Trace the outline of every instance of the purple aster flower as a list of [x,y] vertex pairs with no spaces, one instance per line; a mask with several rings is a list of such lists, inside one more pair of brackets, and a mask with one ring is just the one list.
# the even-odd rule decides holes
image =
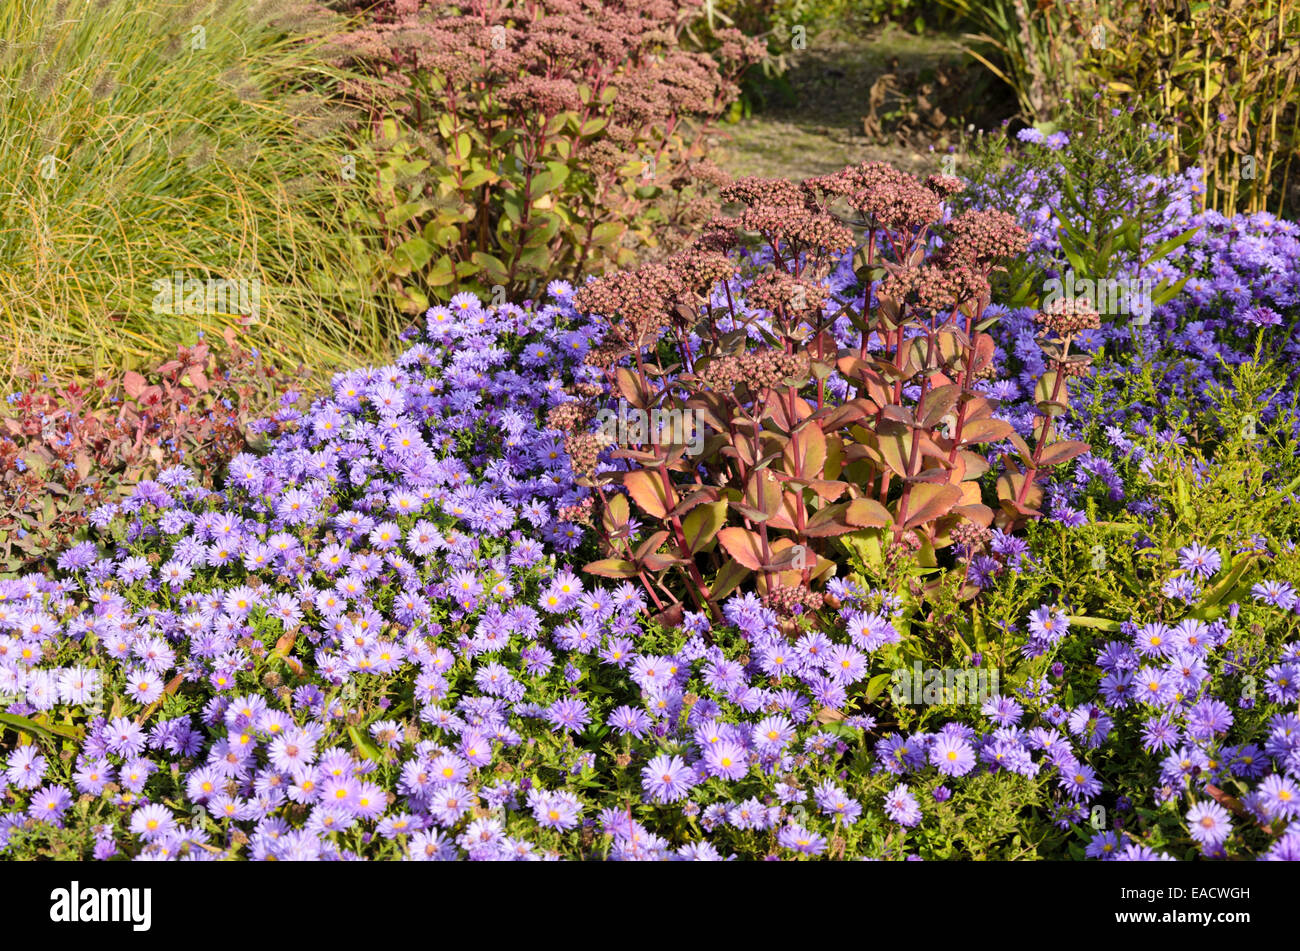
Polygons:
[[1224,702],[1212,697],[1206,697],[1192,706],[1186,716],[1186,727],[1188,735],[1194,739],[1207,741],[1227,732],[1234,720],[1231,710]]
[[749,768],[749,757],[743,745],[731,740],[723,739],[711,745],[705,750],[703,761],[710,776],[731,780],[739,779],[747,773]]
[[811,855],[820,855],[825,851],[826,841],[824,837],[807,829],[800,825],[792,822],[783,828],[778,834],[778,844],[785,848]]
[[1216,549],[1194,543],[1178,551],[1180,566],[1190,574],[1205,578],[1210,578],[1220,570],[1222,562],[1221,555]]
[[1231,821],[1228,813],[1221,805],[1211,800],[1198,802],[1189,809],[1186,816],[1191,837],[1201,845],[1213,847],[1221,845],[1231,833]]
[[686,796],[694,782],[694,774],[685,764],[679,756],[664,754],[652,759],[642,770],[642,786],[650,800],[663,803],[674,802]]
[[6,777],[11,784],[21,789],[33,789],[40,785],[47,768],[47,761],[35,745],[27,744],[18,747],[10,756],[7,763]]
[[976,766],[975,752],[967,741],[959,737],[945,734],[941,734],[929,750],[929,762],[936,766],[942,774],[950,776],[963,776]]
[[44,822],[61,827],[63,815],[72,803],[72,797],[63,786],[46,785],[33,794],[28,809],[28,816],[38,822]]
[[1119,838],[1116,832],[1110,831],[1104,831],[1094,834],[1085,850],[1085,855],[1090,858],[1095,858],[1105,860],[1110,860],[1114,859],[1119,849]]
[[884,807],[887,816],[893,821],[905,827],[913,827],[921,821],[921,812],[917,803],[906,785],[900,783],[885,796]]
[[1095,771],[1086,764],[1074,763],[1070,769],[1062,768],[1059,782],[1061,786],[1070,796],[1083,801],[1090,800],[1098,794],[1102,787],[1101,781],[1096,778]]
[[1297,603],[1297,596],[1294,589],[1288,582],[1264,581],[1254,585],[1251,590],[1252,596],[1257,600],[1278,608],[1284,611],[1289,611]]
[[1290,820],[1300,813],[1300,790],[1290,777],[1278,774],[1269,774],[1256,789],[1263,808],[1269,816]]

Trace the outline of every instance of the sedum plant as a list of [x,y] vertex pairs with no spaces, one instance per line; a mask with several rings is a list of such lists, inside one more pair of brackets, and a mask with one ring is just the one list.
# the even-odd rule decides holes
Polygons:
[[[579,311],[602,315],[607,335],[586,359],[604,372],[609,390],[648,424],[608,451],[614,468],[598,465],[611,434],[594,393],[557,408],[551,426],[567,430],[569,455],[596,492],[608,550],[586,570],[599,575],[639,580],[670,622],[689,606],[710,610],[748,577],[771,606],[786,616],[822,607],[821,585],[836,571],[834,540],[839,537],[867,564],[880,566],[895,549],[914,553],[926,565],[952,543],[975,544],[994,526],[1013,528],[1038,515],[1045,472],[1087,449],[1083,443],[1057,440],[1051,418],[1068,408],[1067,375],[1087,371],[1087,359],[1069,354],[1070,334],[1087,313],[1046,318],[1057,339],[1043,341],[1051,369],[1040,382],[1042,419],[1032,448],[995,415],[996,404],[977,385],[994,374],[994,341],[988,333],[989,276],[1002,260],[1025,250],[1025,235],[1004,212],[970,210],[944,221],[944,200],[961,186],[952,178],[933,176],[925,182],[882,163],[869,163],[805,182],[744,178],[722,187],[722,198],[740,210],[714,220],[695,246],[660,263],[598,279],[574,295]],[[985,492],[990,463],[980,448],[1010,438],[1021,462],[1005,454],[1003,475]],[[725,252],[752,243],[745,280],[730,280],[738,265]],[[854,272],[842,293],[831,294],[826,278],[845,266]],[[694,439],[687,426],[697,419],[708,434]]]
[[360,147],[361,159],[371,170],[369,204],[353,215],[388,237],[374,264],[395,284],[407,310],[417,313],[464,290],[513,298],[537,296],[547,282],[630,263],[634,246],[650,252],[712,215],[717,207],[705,192],[713,171],[704,160],[707,122],[720,116],[739,92],[735,80],[746,66],[765,56],[765,46],[733,30],[717,31],[715,53],[691,52],[678,43],[691,6],[675,0],[523,3],[512,0],[481,0],[417,11],[414,5],[380,4],[366,11],[369,23],[342,41],[346,61],[377,72],[386,79],[381,95],[366,89],[376,126]]

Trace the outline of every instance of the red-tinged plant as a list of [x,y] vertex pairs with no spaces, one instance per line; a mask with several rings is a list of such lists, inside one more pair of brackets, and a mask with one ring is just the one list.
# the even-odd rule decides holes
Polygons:
[[634,245],[646,253],[683,244],[692,228],[716,213],[717,204],[707,192],[716,172],[706,160],[707,127],[737,96],[736,76],[765,52],[765,46],[732,30],[722,32],[714,55],[685,49],[681,35],[698,5],[668,0],[473,0],[464,4],[355,3],[368,20],[364,28],[341,38],[344,62],[383,76],[384,82],[361,88],[376,118],[357,171],[372,199],[353,212],[386,238],[375,265],[412,313],[466,290],[493,297],[498,286],[510,297],[536,296],[548,281],[600,272],[610,265],[631,263]]
[[[627,471],[597,471],[601,443],[609,443],[609,420],[590,393],[560,408],[551,424],[567,430],[571,456],[597,492],[610,556],[587,567],[595,574],[640,579],[671,621],[683,610],[678,593],[697,608],[716,610],[719,600],[749,576],[770,605],[785,612],[821,607],[818,586],[836,570],[836,537],[868,564],[883,566],[896,550],[915,551],[924,564],[936,564],[936,551],[1031,513],[1032,495],[994,510],[985,503],[981,479],[990,467],[980,448],[1016,435],[973,384],[993,374],[994,347],[983,315],[990,302],[989,276],[1000,260],[1024,251],[1026,237],[1006,214],[971,210],[944,222],[942,200],[961,185],[943,176],[924,181],[874,162],[801,183],[745,178],[722,187],[722,199],[743,207],[735,217],[716,219],[694,248],[660,264],[594,281],[574,297],[579,309],[604,316],[608,335],[587,359],[605,370],[610,390],[634,410],[668,420],[700,418],[710,432],[689,455],[684,434],[659,424],[646,427],[610,453]],[[748,238],[760,247],[758,275],[734,286],[725,282],[735,268],[722,253]],[[1053,443],[1047,426],[1022,478],[1031,486],[1047,466],[1063,460],[1072,447]],[[852,250],[857,280],[833,295],[826,275]],[[1061,365],[1076,367],[1064,340]],[[638,536],[631,504],[648,528]],[[722,296],[710,293],[723,280]]]
[[[186,464],[204,484],[211,485],[227,461],[260,437],[261,416],[292,404],[295,379],[237,344],[233,331],[228,331],[223,346],[211,347],[206,343],[178,348],[177,357],[144,374],[128,370],[119,382],[100,376],[90,384],[74,381],[63,384],[31,373],[26,386],[0,405],[0,572],[21,572],[46,565],[48,558],[79,538],[92,508],[117,498],[119,492],[173,464]],[[292,413],[283,413],[280,422],[291,422]]]
[[1042,515],[1039,509],[1044,493],[1041,483],[1051,467],[1063,464],[1089,450],[1089,446],[1081,441],[1056,438],[1055,419],[1070,410],[1068,379],[1085,375],[1091,370],[1092,356],[1083,353],[1071,354],[1069,350],[1075,334],[1082,330],[1099,327],[1100,316],[1088,299],[1062,299],[1053,302],[1034,318],[1043,328],[1039,344],[1046,358],[1046,369],[1035,388],[1035,404],[1040,414],[1035,417],[1033,427],[1034,445],[1032,449],[1017,433],[1007,436],[1019,455],[1002,454],[1004,472],[997,481],[1002,520],[1006,527],[1018,527],[1027,520]]

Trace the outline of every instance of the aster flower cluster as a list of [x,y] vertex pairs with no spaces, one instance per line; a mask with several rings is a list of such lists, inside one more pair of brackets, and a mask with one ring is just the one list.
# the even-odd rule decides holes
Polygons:
[[[1138,796],[1149,797],[1152,809],[1184,800],[1186,842],[1208,858],[1253,853],[1264,859],[1300,859],[1300,754],[1300,720],[1288,709],[1300,695],[1297,645],[1282,643],[1247,659],[1225,646],[1242,638],[1227,620],[1207,622],[1190,617],[1176,623],[1125,621],[1122,640],[1109,640],[1097,649],[1095,699],[1068,704],[1062,688],[1068,683],[1077,691],[1085,665],[1072,664],[1072,677],[1064,682],[1065,664],[1054,664],[1052,679],[1031,677],[1013,694],[988,696],[979,706],[982,722],[951,720],[930,731],[888,733],[875,743],[876,769],[898,781],[884,801],[886,814],[905,829],[917,826],[925,816],[915,787],[932,787],[935,779],[960,787],[964,778],[987,773],[1016,774],[1045,788],[1054,801],[1054,824],[1085,838],[1087,857],[1115,860],[1154,860],[1174,857],[1143,842],[1146,827],[1133,821],[1132,805]],[[1066,617],[1045,604],[1030,614],[1026,656],[1072,655],[1066,644],[1075,639]],[[1255,598],[1262,605],[1289,610],[1295,596],[1290,584],[1269,582],[1256,585]],[[1268,704],[1257,708],[1251,695],[1258,677]],[[952,794],[949,785],[941,785],[933,798],[941,803]],[[1103,820],[1112,800],[1120,803],[1112,822]],[[1249,790],[1239,798],[1222,792],[1228,786]]]
[[[1096,655],[1103,676],[1098,685],[1099,699],[1118,723],[1117,731],[1137,738],[1153,766],[1146,779],[1154,806],[1186,799],[1192,803],[1185,816],[1190,837],[1206,856],[1223,857],[1226,847],[1252,838],[1270,844],[1263,858],[1300,859],[1300,828],[1292,821],[1300,811],[1300,721],[1287,709],[1300,694],[1294,683],[1300,651],[1293,642],[1247,658],[1225,646],[1238,639],[1226,620],[1207,622],[1190,617],[1176,623],[1125,623],[1125,639],[1108,641]],[[1255,586],[1255,600],[1274,609],[1284,601],[1289,584],[1262,583]],[[1090,854],[1099,849],[1111,858],[1104,834],[1093,837]],[[1249,790],[1238,799],[1220,791],[1226,784]],[[1254,692],[1258,677],[1268,704],[1257,704]]]
[[[1126,398],[1126,382],[1148,367],[1157,380],[1157,390],[1197,411],[1207,408],[1213,385],[1228,383],[1225,368],[1252,360],[1257,336],[1265,341],[1265,355],[1278,360],[1288,382],[1261,407],[1260,420],[1269,421],[1282,414],[1300,434],[1300,417],[1291,395],[1300,365],[1300,338],[1297,334],[1296,308],[1300,300],[1300,234],[1296,224],[1265,212],[1229,216],[1199,209],[1204,189],[1201,169],[1193,167],[1175,176],[1152,175],[1132,168],[1120,169],[1127,186],[1111,199],[1114,216],[1146,216],[1138,250],[1114,249],[1111,274],[1090,276],[1155,287],[1163,282],[1182,289],[1148,314],[1126,312],[1110,316],[1077,336],[1076,349],[1110,353],[1115,372],[1098,382],[1104,423],[1125,426],[1158,424],[1163,406]],[[977,207],[1009,209],[1029,235],[1028,261],[1049,277],[1059,278],[1069,266],[1060,247],[1062,199],[1052,178],[1014,159],[999,174],[973,184],[962,194]],[[1037,356],[1025,342],[1035,311],[1020,309],[1005,314],[994,336],[1023,372],[1009,375],[1007,398],[1026,397],[1025,385],[1032,386]],[[1071,146],[1067,133],[1021,135],[1029,148],[1055,152]],[[1151,252],[1191,230],[1190,240],[1151,260]]]
[[[68,813],[75,798],[88,805],[95,836],[83,846],[95,857],[337,859],[363,857],[530,859],[586,854],[626,858],[715,858],[753,847],[819,855],[863,809],[835,777],[847,740],[874,726],[869,716],[836,714],[864,686],[873,653],[900,640],[889,616],[875,611],[853,585],[836,584],[840,607],[833,628],[789,630],[756,595],[732,596],[717,627],[702,615],[688,615],[680,631],[652,636],[640,624],[645,599],[631,584],[593,588],[553,558],[581,543],[581,529],[556,518],[583,498],[556,432],[542,427],[567,383],[589,373],[582,357],[592,333],[570,304],[571,288],[557,283],[547,306],[484,308],[468,294],[428,313],[426,332],[391,366],[338,374],[329,395],[298,416],[285,415],[267,453],[237,455],[220,492],[201,488],[190,471],[176,466],[93,516],[100,536],[62,553],[58,574],[0,582],[0,689],[19,722],[69,722],[78,752],[65,763],[38,742],[19,744],[4,757],[0,847],[85,828]],[[686,832],[704,802],[722,847]],[[639,803],[635,818],[600,790],[628,790]],[[533,355],[524,371],[511,367],[522,351]],[[818,818],[797,811],[811,794]],[[768,831],[761,847],[745,836]]]
[[[820,591],[778,584],[725,597],[717,613],[683,610],[675,627],[649,621],[646,586],[596,581],[576,569],[592,550],[590,472],[629,470],[594,440],[592,407],[617,399],[607,332],[638,340],[671,330],[692,355],[705,351],[701,331],[751,343],[703,368],[719,389],[773,385],[838,351],[879,353],[886,343],[839,308],[844,299],[881,305],[881,285],[864,287],[847,254],[816,280],[804,272],[760,287],[713,252],[697,252],[630,279],[574,287],[553,280],[546,303],[487,307],[468,293],[432,310],[392,365],[338,373],[328,394],[303,413],[286,405],[269,427],[269,449],[235,456],[218,491],[176,465],[93,514],[94,537],[57,554],[57,572],[0,581],[0,689],[6,714],[34,739],[5,748],[0,776],[0,852],[51,839],[98,859],[672,859],[885,857],[921,847],[923,825],[991,778],[1023,794],[1094,858],[1162,859],[1122,801],[1176,813],[1190,854],[1296,858],[1300,770],[1300,657],[1289,628],[1300,600],[1288,580],[1258,581],[1248,610],[1285,636],[1261,635],[1237,615],[1192,617],[1199,593],[1224,574],[1224,555],[1207,543],[1178,549],[1158,616],[1131,617],[1103,644],[1060,603],[1043,603],[1006,631],[1018,674],[1013,689],[916,724],[881,692],[915,627],[898,592],[832,576]],[[1033,315],[993,307],[993,336],[957,368],[997,415],[970,421],[1028,438],[1043,427],[1034,389],[1048,368]],[[847,198],[863,216],[907,228],[951,187],[917,190],[877,169],[862,168],[816,187]],[[967,578],[981,587],[1036,566],[1027,542],[1010,528],[960,518],[952,530]],[[1098,479],[1121,498],[1125,489],[1111,461],[1094,455],[1047,495],[1055,518],[1076,525],[1078,479]],[[1000,215],[969,216],[946,252],[980,263],[967,238],[1013,249],[1019,240]],[[823,417],[857,397],[857,385],[832,363],[815,383]],[[1058,312],[1038,321],[1080,343],[1103,338],[1094,315]],[[808,193],[743,179],[732,194],[795,203]],[[771,349],[780,329],[828,335],[816,348]],[[702,292],[718,315],[707,328],[678,308]],[[899,400],[920,401],[925,381],[895,380]],[[784,244],[746,256],[745,268],[772,262]],[[1096,811],[1115,802],[1114,822],[1094,829]],[[1080,428],[1066,412],[1052,418],[1063,435]],[[802,288],[801,306],[772,311]],[[988,443],[987,462],[1015,445]],[[50,736],[76,747],[61,758]],[[907,353],[901,325],[892,346]]]

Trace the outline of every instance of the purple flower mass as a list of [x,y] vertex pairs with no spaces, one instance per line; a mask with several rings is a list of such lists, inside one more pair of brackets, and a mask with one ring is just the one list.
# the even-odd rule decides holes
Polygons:
[[[1043,519],[1032,533],[1011,524],[962,536],[959,595],[988,594],[969,642],[942,639],[910,576],[890,575],[900,551],[873,536],[817,588],[820,601],[783,614],[749,576],[712,611],[691,604],[676,628],[651,619],[659,593],[618,564],[609,578],[581,570],[603,524],[587,517],[597,489],[617,497],[629,461],[602,444],[593,464],[599,479],[578,478],[565,433],[550,426],[579,386],[617,404],[595,362],[608,325],[574,306],[583,288],[553,280],[541,300],[488,306],[466,291],[433,308],[391,364],[342,371],[309,407],[295,393],[265,425],[266,449],[237,454],[219,491],[198,491],[192,470],[174,466],[88,516],[88,538],[55,555],[52,572],[0,580],[0,693],[7,716],[77,727],[56,743],[32,729],[0,759],[0,855],[45,836],[96,859],[473,860],[931,857],[932,830],[1005,801],[1066,834],[1079,855],[1106,860],[1300,855],[1299,650],[1294,646],[1296,542],[1225,534],[1185,516],[1175,541],[1144,480],[1178,462],[1185,485],[1207,477],[1160,401],[1119,398],[1140,374],[1168,401],[1202,408],[1261,340],[1297,381],[1300,246],[1295,225],[1275,217],[1194,211],[1197,174],[1180,175],[1142,244],[1148,248],[1198,224],[1197,235],[1167,260],[1122,262],[1126,275],[1188,282],[1144,322],[1107,321],[1079,336],[1097,371],[1076,383],[1062,436],[1092,439],[1092,451],[1045,482]],[[993,378],[976,380],[994,430],[1033,440],[1043,359],[1033,310],[990,306]],[[834,301],[867,298],[848,252],[817,278],[833,350],[874,347]],[[889,688],[936,641],[951,674],[991,674],[977,695],[951,702]],[[1055,206],[1029,180],[1000,196],[1030,234],[1029,257],[1043,265],[1061,265]],[[747,267],[772,261],[771,248],[742,255],[740,273],[717,281],[709,303],[737,302],[751,341],[773,326]],[[1126,583],[1140,572],[1157,580],[1136,609],[1079,603],[1082,571]],[[1160,849],[1136,840],[1135,826],[1094,829],[1090,810],[1115,798],[1163,818]],[[1256,422],[1299,433],[1286,386],[1261,405]],[[961,464],[982,469],[1019,449],[1009,440],[964,451]],[[1026,129],[1018,138],[1030,149],[1070,150],[1072,136]],[[823,381],[833,406],[859,397],[837,371]],[[1229,813],[1206,786],[1239,789],[1242,808]],[[1056,541],[1087,537],[1082,555],[1062,560]],[[826,485],[797,479],[792,491],[814,495]]]

